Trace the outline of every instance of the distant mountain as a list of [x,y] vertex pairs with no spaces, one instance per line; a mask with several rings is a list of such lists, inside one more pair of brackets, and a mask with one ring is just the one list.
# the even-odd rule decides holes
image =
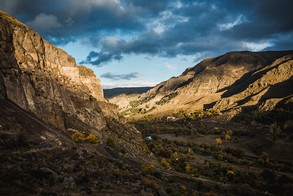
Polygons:
[[[265,110],[270,110],[281,105],[289,107],[293,100],[293,51],[282,51],[250,52],[246,51],[240,52],[232,52],[213,58],[206,59],[191,68],[186,69],[180,76],[171,78],[157,85],[145,93],[128,100],[128,106],[125,102],[117,97],[110,100],[118,105],[123,102],[124,104],[120,107],[124,114],[133,115],[137,117],[151,116],[156,117],[174,114],[180,112],[190,113],[202,109],[210,109],[224,111],[229,111],[246,107],[256,107]],[[134,111],[133,107],[137,108]]]
[[124,94],[127,95],[137,94],[141,94],[146,92],[152,88],[153,87],[124,87],[126,88],[121,88],[105,89],[103,91],[104,93],[104,97],[108,99],[109,99],[116,96]]

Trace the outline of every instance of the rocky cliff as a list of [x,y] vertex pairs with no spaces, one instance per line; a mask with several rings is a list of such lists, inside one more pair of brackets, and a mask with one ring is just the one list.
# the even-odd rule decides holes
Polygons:
[[[283,102],[293,96],[292,84],[293,68],[293,51],[283,51],[251,52],[245,51],[243,52],[231,52],[215,58],[208,58],[191,68],[186,69],[180,76],[171,78],[159,84],[145,93],[136,97],[132,97],[128,105],[124,105],[120,108],[124,113],[140,117],[149,116],[156,116],[167,115],[181,111],[192,112],[198,110],[211,108],[223,111],[240,108],[248,106],[257,106],[264,110],[272,110],[279,102]],[[126,99],[117,97],[110,100],[114,103],[122,103],[121,99]]]
[[[127,184],[130,178],[123,177],[123,172],[127,170],[136,179],[140,178],[139,168],[139,164],[146,159],[154,159],[143,151],[144,145],[139,131],[134,127],[122,122],[123,118],[118,115],[117,107],[104,99],[101,86],[93,71],[83,66],[78,66],[73,58],[64,51],[54,46],[28,27],[4,12],[0,11],[0,160],[1,164],[0,171],[0,192],[5,195],[55,195],[62,194],[77,195],[91,193],[104,195],[118,190],[124,194],[128,195],[141,186],[141,178],[137,185]],[[118,165],[123,166],[123,170],[117,169]],[[121,182],[126,182],[122,186]]]
[[[30,111],[43,120],[53,126],[61,129],[65,129],[65,121],[66,117],[74,117],[91,126],[101,129],[107,125],[103,114],[115,115],[115,111],[110,111],[113,107],[105,102],[99,78],[97,79],[93,71],[83,66],[78,66],[73,58],[64,51],[54,46],[31,29],[5,13],[0,12],[0,46],[0,64],[1,70],[0,75],[1,97],[9,99],[25,110]],[[99,103],[102,103],[104,111],[102,111]]]

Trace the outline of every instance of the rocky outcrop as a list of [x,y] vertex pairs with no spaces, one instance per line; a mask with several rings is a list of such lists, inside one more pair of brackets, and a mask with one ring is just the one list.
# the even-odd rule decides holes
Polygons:
[[[106,125],[104,114],[115,114],[115,111],[102,111],[99,102],[106,104],[100,82],[96,77],[93,71],[83,66],[78,66],[73,58],[64,51],[54,46],[31,29],[5,13],[1,12],[0,15],[0,69],[0,91],[1,97],[9,99],[22,108],[33,113],[47,123],[61,129],[65,129],[65,116],[75,117],[83,122],[96,128],[101,129]],[[108,109],[112,107],[103,107]]]
[[[131,103],[127,108],[125,104],[120,108],[126,113],[131,114],[135,111],[135,116],[143,117],[147,115],[152,116],[168,115],[172,113],[176,113],[180,111],[191,112],[202,109],[212,108],[216,110],[224,111],[241,107],[252,106],[256,106],[264,110],[272,110],[280,101],[293,95],[292,80],[293,67],[292,66],[292,59],[293,51],[245,52],[231,52],[215,58],[209,58],[204,60],[195,66],[187,69],[179,77],[173,77],[159,84],[145,93],[136,97],[131,98],[130,102],[136,102],[136,109],[131,108]],[[114,103],[122,103],[123,101],[116,97],[110,100]]]
[[293,54],[288,55],[278,59],[271,64],[255,71],[249,72],[245,77],[241,78],[239,82],[232,86],[223,94],[221,99],[215,104],[214,108],[217,108],[221,110],[235,108],[240,107],[259,106],[261,110],[270,110],[274,109],[277,104],[283,100],[293,96]]

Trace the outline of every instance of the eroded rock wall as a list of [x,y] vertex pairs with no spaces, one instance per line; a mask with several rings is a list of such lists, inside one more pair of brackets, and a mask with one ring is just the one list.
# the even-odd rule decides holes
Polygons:
[[85,123],[100,129],[104,127],[106,123],[104,117],[104,115],[98,103],[105,101],[100,81],[91,70],[83,66],[78,66],[73,58],[64,51],[54,46],[43,38],[38,34],[12,17],[2,12],[0,14],[0,65],[1,69],[0,76],[0,93],[2,98],[8,98],[24,109],[30,111],[43,120],[48,123],[59,128],[64,129],[64,115],[76,117]]

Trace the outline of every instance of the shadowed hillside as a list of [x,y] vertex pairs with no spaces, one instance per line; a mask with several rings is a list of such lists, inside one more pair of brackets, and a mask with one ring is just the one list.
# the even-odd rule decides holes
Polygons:
[[152,88],[150,87],[132,87],[126,88],[126,87],[124,88],[120,88],[106,89],[102,90],[104,91],[104,94],[105,98],[109,99],[114,97],[117,96],[124,94],[127,95],[137,94],[141,94],[146,92]]
[[[293,95],[292,87],[293,59],[293,51],[245,52],[230,52],[219,57],[206,59],[193,67],[185,70],[180,76],[171,78],[157,85],[147,92],[137,96],[127,97],[115,97],[109,100],[117,104],[123,114],[137,118],[146,117],[155,118],[177,113],[182,111],[188,114],[203,109],[210,109],[224,111],[239,109],[249,106],[255,106],[265,110],[272,110],[281,101]],[[122,99],[129,101],[128,103]]]

